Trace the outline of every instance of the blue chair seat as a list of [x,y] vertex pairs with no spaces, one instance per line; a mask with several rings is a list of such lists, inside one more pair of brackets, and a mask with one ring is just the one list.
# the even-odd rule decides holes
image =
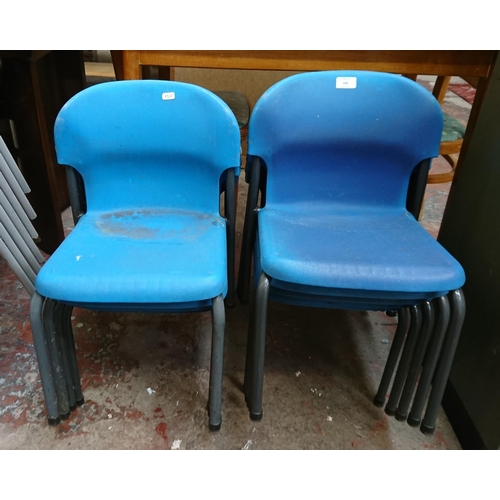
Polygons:
[[[408,212],[392,210],[371,213],[358,210],[346,214],[346,209],[336,208],[332,214],[319,210],[302,213],[271,210],[266,207],[259,214],[259,230],[260,261],[264,272],[273,279],[273,286],[294,290],[289,286],[280,286],[279,281],[296,284],[296,291],[304,291],[303,286],[324,288],[321,295],[345,295],[356,296],[355,290],[363,290],[363,297],[367,298],[367,291],[373,290],[371,298],[390,298],[389,292],[394,292],[394,298],[402,298],[401,293],[407,294],[407,298],[431,300],[461,286],[464,280],[463,269]],[[310,291],[318,294],[319,289]]]
[[119,303],[124,305],[131,303],[175,303],[207,300],[227,292],[227,263],[224,257],[226,245],[226,223],[221,217],[203,214],[155,209],[155,210],[89,213],[83,216],[65,241],[42,268],[36,280],[37,291],[46,297],[70,303]]

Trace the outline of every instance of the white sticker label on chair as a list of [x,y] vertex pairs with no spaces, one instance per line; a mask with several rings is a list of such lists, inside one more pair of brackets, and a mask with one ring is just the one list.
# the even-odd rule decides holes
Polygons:
[[339,89],[355,89],[357,85],[357,77],[337,77],[336,80],[336,88]]
[[175,99],[175,92],[164,92],[162,95],[162,100],[171,100]]

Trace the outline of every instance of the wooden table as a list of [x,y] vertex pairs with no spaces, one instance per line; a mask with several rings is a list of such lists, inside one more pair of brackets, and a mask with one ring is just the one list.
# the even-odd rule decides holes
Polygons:
[[435,75],[451,75],[478,78],[487,77],[497,51],[327,51],[229,51],[130,50],[126,51],[113,51],[113,60],[116,66],[122,66],[118,70],[124,79],[141,79],[141,66],[212,68],[259,70],[310,71],[323,70],[368,70],[398,73]]
[[363,51],[359,50],[347,51],[326,50],[322,51],[266,51],[262,50],[232,51],[142,50],[130,50],[126,51],[111,51],[117,79],[142,79],[142,69],[158,65],[161,79],[170,79],[172,67],[254,70],[312,71],[323,70],[366,70],[419,75],[443,75],[460,76],[474,85],[477,90],[457,168],[463,161],[487,87],[499,51],[492,50],[450,51],[442,50],[420,51]]

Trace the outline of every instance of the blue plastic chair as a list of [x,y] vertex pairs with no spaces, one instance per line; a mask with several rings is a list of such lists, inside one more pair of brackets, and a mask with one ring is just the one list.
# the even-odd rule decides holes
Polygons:
[[[209,406],[209,425],[212,430],[220,429],[225,311],[223,299],[231,286],[234,261],[234,195],[240,160],[240,132],[234,115],[222,100],[207,90],[186,83],[145,80],[106,83],[88,88],[71,99],[59,113],[55,126],[55,139],[58,162],[69,167],[69,183],[76,224],[74,229],[42,268],[35,282],[36,292],[32,300],[31,319],[49,421],[52,425],[69,416],[71,410],[83,402],[70,319],[72,306],[100,310],[140,312],[184,312],[213,310],[213,327]],[[226,214],[220,215],[220,189],[225,189]]]
[[[334,71],[295,75],[276,84],[263,95],[254,108],[249,125],[250,184],[243,239],[238,295],[246,301],[253,252],[256,289],[251,308],[245,377],[245,397],[253,420],[261,420],[267,304],[269,300],[295,305],[365,310],[397,311],[399,318],[398,330],[375,402],[383,406],[395,370],[398,365],[386,412],[421,428],[423,432],[432,433],[465,312],[465,304],[461,288],[465,279],[462,266],[416,222],[431,160],[438,155],[443,121],[439,105],[433,96],[417,84],[401,76],[372,72]],[[428,396],[428,404],[423,422],[421,416]],[[263,200],[258,204],[259,190]]]

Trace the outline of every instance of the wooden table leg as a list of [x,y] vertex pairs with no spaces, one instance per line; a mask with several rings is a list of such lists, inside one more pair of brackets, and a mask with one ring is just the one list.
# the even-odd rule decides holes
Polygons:
[[139,51],[128,50],[122,52],[123,56],[123,78],[126,80],[137,80],[141,79],[140,58]]

